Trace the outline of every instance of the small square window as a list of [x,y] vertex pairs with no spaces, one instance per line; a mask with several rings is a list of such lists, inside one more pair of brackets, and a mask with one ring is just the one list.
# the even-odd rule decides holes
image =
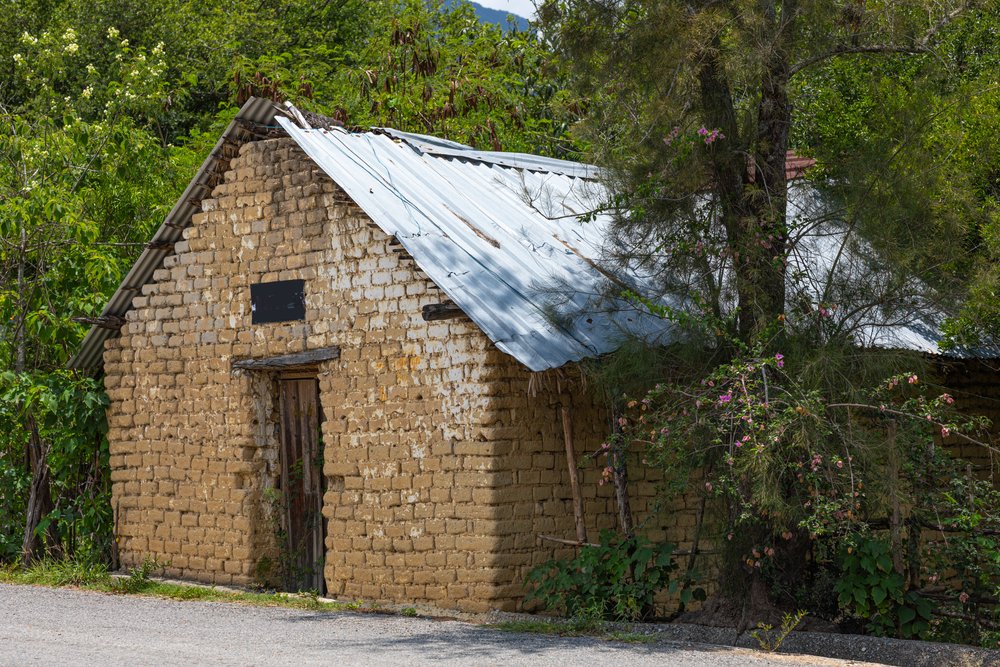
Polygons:
[[289,280],[265,283],[251,284],[251,301],[252,323],[257,324],[303,320],[305,319],[304,280]]

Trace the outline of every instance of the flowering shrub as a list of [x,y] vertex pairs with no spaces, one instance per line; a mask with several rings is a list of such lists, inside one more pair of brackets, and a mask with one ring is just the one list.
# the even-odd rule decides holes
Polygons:
[[[857,364],[860,354],[847,350],[842,363],[834,346],[819,350],[791,345],[791,349],[766,351],[763,347],[735,353],[728,361],[700,373],[692,371],[620,399],[619,430],[597,452],[609,479],[627,451],[641,450],[641,462],[664,472],[666,493],[691,493],[692,472],[702,470],[703,478],[693,490],[719,511],[718,533],[704,536],[719,545],[736,596],[749,579],[768,579],[789,606],[817,596],[793,594],[814,579],[838,578],[839,620],[858,618],[870,632],[919,637],[933,633],[929,609],[941,601],[920,595],[932,573],[931,558],[910,557],[908,578],[897,562],[887,564],[875,533],[887,527],[894,510],[906,509],[894,528],[898,549],[919,554],[923,535],[918,526],[944,521],[971,526],[978,520],[996,526],[1000,502],[985,508],[986,489],[980,484],[976,496],[941,487],[942,480],[967,486],[975,482],[940,448],[940,438],[963,438],[971,442],[987,421],[959,415],[952,395],[935,390],[918,372],[898,370],[878,379],[877,370],[889,367],[884,360],[868,359],[871,369]],[[933,565],[933,571],[955,570],[971,581],[963,588],[994,595],[1000,582],[1000,555],[995,549],[975,563],[958,553],[974,541],[962,540],[935,553],[950,562]],[[965,605],[958,591],[946,594],[943,603]],[[829,380],[841,373],[846,380],[838,384]],[[789,571],[805,579],[787,581]],[[905,357],[890,360],[900,366]]]

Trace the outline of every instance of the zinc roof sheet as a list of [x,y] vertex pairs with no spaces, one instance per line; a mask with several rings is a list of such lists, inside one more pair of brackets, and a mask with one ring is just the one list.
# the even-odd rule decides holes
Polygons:
[[592,179],[597,171],[591,166],[534,156],[485,152],[430,141],[423,137],[383,130],[359,133],[336,129],[304,129],[281,117],[277,122],[336,183],[363,209],[384,232],[395,237],[427,275],[500,348],[535,372],[612,351],[630,334],[654,341],[669,335],[664,321],[630,307],[600,308],[604,285],[610,278],[638,289],[627,276],[610,276],[606,269],[598,268],[610,219],[599,215],[584,224],[577,217],[600,207],[602,192]]

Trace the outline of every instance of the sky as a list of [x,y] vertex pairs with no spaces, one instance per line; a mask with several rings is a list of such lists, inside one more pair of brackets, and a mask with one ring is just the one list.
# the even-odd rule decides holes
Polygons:
[[530,19],[534,13],[534,8],[532,0],[475,0],[479,4],[485,7],[504,10]]

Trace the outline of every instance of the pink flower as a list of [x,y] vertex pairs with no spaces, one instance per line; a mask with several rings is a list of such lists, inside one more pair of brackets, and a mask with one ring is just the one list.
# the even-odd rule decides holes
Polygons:
[[843,468],[843,461],[838,460],[836,463],[836,467],[839,469]]
[[919,380],[918,376],[914,374],[914,375],[909,376],[908,381],[909,384],[916,384],[920,381]]
[[954,403],[955,402],[953,397],[948,394],[942,394],[941,398],[948,404],[950,405]]
[[711,482],[706,482],[705,484],[705,488],[707,492],[711,493],[713,489],[713,486]]
[[732,400],[732,396],[731,391],[727,393],[722,395],[718,398],[720,404],[724,404],[728,403]]
[[959,601],[963,604],[967,603],[970,598],[970,597],[967,593],[963,591],[959,596]]
[[942,427],[941,430],[941,438],[945,438],[949,437],[950,433],[950,429],[946,427]]
[[777,353],[774,357],[776,361],[779,368],[782,368],[784,364],[784,360],[783,362],[784,357],[781,353]]

